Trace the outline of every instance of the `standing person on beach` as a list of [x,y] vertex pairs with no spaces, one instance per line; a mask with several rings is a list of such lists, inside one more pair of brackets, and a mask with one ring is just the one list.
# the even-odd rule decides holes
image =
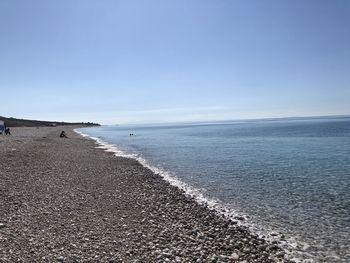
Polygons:
[[11,135],[10,128],[6,126],[6,122],[3,122],[3,124],[0,131],[5,133],[5,135]]

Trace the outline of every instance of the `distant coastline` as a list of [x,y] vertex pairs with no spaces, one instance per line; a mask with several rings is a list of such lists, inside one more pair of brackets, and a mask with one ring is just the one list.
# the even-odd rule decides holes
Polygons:
[[0,120],[4,121],[8,127],[33,127],[62,126],[74,125],[87,126],[100,126],[100,124],[91,122],[69,122],[49,121],[34,120],[22,119],[15,118],[9,117],[11,118],[0,116]]

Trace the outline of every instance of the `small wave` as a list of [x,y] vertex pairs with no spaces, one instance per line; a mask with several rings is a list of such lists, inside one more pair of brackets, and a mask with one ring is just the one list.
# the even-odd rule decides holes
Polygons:
[[298,241],[293,237],[287,240],[281,240],[280,235],[272,230],[266,230],[266,228],[258,225],[250,220],[249,216],[239,213],[216,199],[205,197],[200,189],[195,188],[180,180],[173,174],[151,164],[140,155],[136,154],[128,153],[118,148],[116,145],[108,143],[99,138],[85,134],[78,130],[74,129],[75,132],[83,137],[93,139],[98,146],[96,148],[102,149],[108,152],[113,152],[115,156],[134,159],[136,160],[145,167],[149,169],[154,173],[159,175],[171,185],[176,187],[184,191],[185,195],[194,199],[197,203],[205,205],[210,209],[216,211],[219,215],[223,215],[227,218],[233,221],[238,225],[247,227],[252,232],[270,242],[277,241],[289,257],[291,259],[297,263],[308,262],[306,263],[311,263],[315,262],[310,254],[296,248],[307,245],[305,243]]

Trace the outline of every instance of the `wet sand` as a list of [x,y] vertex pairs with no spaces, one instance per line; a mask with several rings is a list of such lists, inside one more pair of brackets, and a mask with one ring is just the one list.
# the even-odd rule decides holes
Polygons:
[[59,138],[61,127],[41,128],[15,128],[11,130],[12,136],[0,136],[0,262],[242,262],[290,262],[276,243],[270,243],[253,234],[246,228],[217,214],[213,211],[184,195],[182,191],[168,183],[133,159],[121,158],[97,148],[94,141],[84,138],[74,132],[72,128],[63,127],[69,138]]

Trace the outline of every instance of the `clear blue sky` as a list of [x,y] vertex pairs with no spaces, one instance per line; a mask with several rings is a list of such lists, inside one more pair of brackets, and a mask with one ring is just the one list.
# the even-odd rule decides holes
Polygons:
[[216,0],[124,0],[82,0],[38,1],[0,0],[0,115],[26,118],[73,121],[94,121],[107,124],[122,123],[195,121],[274,117],[350,114],[350,1],[344,0],[313,1],[295,0],[284,1]]

